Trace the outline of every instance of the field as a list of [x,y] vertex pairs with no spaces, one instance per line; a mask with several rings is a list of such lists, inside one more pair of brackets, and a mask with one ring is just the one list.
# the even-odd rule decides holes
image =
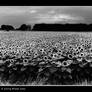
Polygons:
[[27,31],[28,32],[15,31],[17,32],[13,31],[8,32],[4,31],[0,31],[0,38],[4,38],[4,39],[8,37],[8,38],[12,38],[16,39],[14,38],[18,39],[22,39],[20,38],[26,39],[37,38],[43,36],[51,37],[52,36],[59,36],[65,34],[67,35],[68,33],[68,35],[75,34],[87,36],[91,36],[92,34],[91,32],[84,32],[86,33],[82,32],[60,32],[56,31],[58,32],[52,31],[54,32],[48,31],[47,32],[45,31],[41,32],[43,31],[36,32],[38,31],[33,32],[29,32]]
[[[92,34],[92,33],[86,33],[88,32],[84,33],[80,32],[81,33],[75,32],[52,32],[48,31],[50,32],[43,31],[42,33],[42,31],[36,32],[38,31],[32,32],[27,32],[29,31],[25,32],[17,31],[18,32],[12,31],[8,32],[2,31],[4,32],[0,32],[0,42],[5,42],[6,40],[6,42],[10,40],[13,40],[11,41],[16,40],[31,41],[35,39],[43,38],[46,37],[50,38],[55,37],[53,38],[58,37],[65,36],[61,39],[64,40],[62,39],[67,39],[68,40],[72,38],[67,38],[67,35],[69,35],[72,36],[70,35],[76,36],[74,37],[78,39],[78,37],[82,36],[91,38]],[[34,81],[26,85],[44,85],[44,81],[47,80],[43,78],[43,79],[38,80],[38,82]],[[81,84],[81,81],[79,84],[79,82],[72,85],[92,85],[92,82],[87,82],[87,80],[84,80]],[[1,82],[0,85],[6,85],[4,86],[8,85],[12,85],[8,83],[3,84],[5,83]]]

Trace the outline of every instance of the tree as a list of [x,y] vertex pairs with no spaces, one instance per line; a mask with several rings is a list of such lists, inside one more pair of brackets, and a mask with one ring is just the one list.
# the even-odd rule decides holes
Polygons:
[[19,28],[15,29],[17,30],[26,31],[30,31],[31,29],[31,25],[22,24]]
[[14,27],[10,25],[1,25],[1,30],[7,30],[5,31],[14,30]]

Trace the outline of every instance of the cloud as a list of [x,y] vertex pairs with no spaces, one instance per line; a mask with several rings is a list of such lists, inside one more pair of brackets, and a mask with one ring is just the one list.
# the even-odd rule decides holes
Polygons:
[[19,26],[24,23],[29,23],[27,24],[36,23],[43,23],[41,22],[48,23],[57,23],[55,22],[64,23],[79,23],[84,22],[82,23],[87,23],[87,21],[91,23],[92,23],[92,7],[81,7],[77,6],[79,7],[75,6],[77,7],[71,6],[72,7],[68,6],[0,6],[0,25],[3,24],[9,24],[17,26]]
[[35,10],[29,10],[28,13],[33,14],[37,13],[39,11]]
[[13,7],[0,7],[0,16],[15,15],[17,15],[22,14],[26,12],[27,11],[19,8]]
[[67,14],[58,14],[52,15],[46,14],[48,15],[44,14],[46,15],[42,14],[39,14],[37,17],[38,21],[36,22],[46,22],[44,23],[48,22],[46,23],[52,22],[50,23],[55,22],[61,22],[59,21],[63,22],[61,21],[66,22],[72,22],[70,23],[75,22],[76,23],[77,22],[86,20],[82,17],[78,16],[74,16]]

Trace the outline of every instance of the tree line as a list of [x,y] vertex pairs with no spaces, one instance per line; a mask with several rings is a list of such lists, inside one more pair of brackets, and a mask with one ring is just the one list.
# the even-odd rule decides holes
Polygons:
[[11,25],[1,25],[1,26],[0,30],[11,31],[18,31],[16,30],[25,31],[30,31],[31,29],[31,25],[22,24],[19,28],[15,28]]
[[35,24],[33,27],[33,29],[31,25],[23,24],[18,28],[15,28],[11,25],[1,25],[1,26],[0,30],[11,31],[91,31],[92,29],[92,24],[81,24],[83,23],[77,24],[49,24],[42,23],[38,24]]

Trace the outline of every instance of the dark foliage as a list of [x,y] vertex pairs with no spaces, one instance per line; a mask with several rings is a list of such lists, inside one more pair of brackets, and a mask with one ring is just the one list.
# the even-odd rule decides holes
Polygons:
[[35,24],[34,28],[33,29],[33,30],[42,31],[91,31],[92,29],[92,24],[86,25],[88,24],[81,24],[83,23],[79,24],[48,24],[42,23],[40,24]]
[[23,23],[20,27],[15,29],[12,25],[1,25],[1,26],[0,30],[4,30],[9,31],[15,30],[19,31],[17,30],[24,31],[78,31],[76,32],[81,31],[83,31],[81,32],[88,31],[86,32],[91,31],[92,31],[92,24],[82,24],[84,23],[76,24],[67,24],[69,23],[65,24],[62,24],[58,23],[60,24],[57,23],[53,24],[55,23],[51,24],[39,23],[41,24],[34,24],[33,29],[31,23],[30,25],[24,24]]
[[15,29],[17,30],[24,31],[31,31],[31,25],[22,24],[19,28]]
[[3,30],[10,31],[11,29],[11,31],[14,30],[14,27],[10,25],[1,25],[1,30]]

